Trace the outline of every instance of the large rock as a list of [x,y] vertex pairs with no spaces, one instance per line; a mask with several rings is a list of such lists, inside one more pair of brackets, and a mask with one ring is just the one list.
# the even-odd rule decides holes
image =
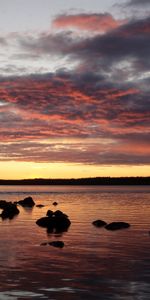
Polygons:
[[9,203],[5,200],[0,200],[0,209],[4,209],[8,204]]
[[93,221],[92,224],[96,227],[103,227],[107,225],[107,223],[105,221],[101,220],[98,219],[98,220]]
[[125,222],[113,222],[109,224],[104,227],[108,230],[116,230],[128,228],[130,227],[130,224]]
[[33,197],[26,197],[26,198],[17,202],[18,204],[24,207],[32,207],[36,204],[35,203],[32,198]]
[[60,211],[52,212],[53,211],[48,211],[47,214],[49,216],[43,217],[41,218],[36,221],[36,224],[42,227],[44,227],[48,229],[48,232],[62,232],[67,231],[68,227],[70,226],[71,222],[68,217],[67,215]]
[[2,219],[6,219],[7,218],[12,219],[15,215],[19,214],[19,210],[16,205],[17,204],[15,204],[11,202],[6,202],[5,207],[4,207],[2,212],[0,216],[1,216]]

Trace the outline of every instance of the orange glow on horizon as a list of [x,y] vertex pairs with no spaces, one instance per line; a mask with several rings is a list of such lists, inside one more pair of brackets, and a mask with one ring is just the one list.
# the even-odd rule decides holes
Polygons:
[[132,176],[134,177],[141,176],[145,177],[146,176],[150,176],[150,167],[145,165],[137,166],[114,165],[110,166],[100,165],[102,166],[96,165],[90,165],[62,163],[41,163],[23,162],[19,162],[11,161],[9,162],[0,162],[0,179],[21,179],[44,178],[74,178],[97,177],[128,177]]

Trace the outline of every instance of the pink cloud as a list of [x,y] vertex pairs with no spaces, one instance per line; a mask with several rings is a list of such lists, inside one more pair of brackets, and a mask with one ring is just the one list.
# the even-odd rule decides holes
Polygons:
[[116,20],[112,15],[107,13],[102,14],[98,14],[94,13],[96,14],[83,14],[65,15],[61,15],[56,18],[53,22],[53,26],[57,28],[63,28],[61,29],[68,28],[74,28],[79,30],[83,30],[97,32],[103,33],[111,30],[116,28],[122,24],[124,22],[120,20]]

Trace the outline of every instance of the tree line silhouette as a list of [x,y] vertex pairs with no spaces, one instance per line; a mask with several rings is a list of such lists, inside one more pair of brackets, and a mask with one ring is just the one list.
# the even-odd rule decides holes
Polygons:
[[68,179],[53,179],[37,178],[33,179],[9,180],[0,179],[0,185],[150,185],[150,177],[94,177],[88,178],[80,178],[74,179],[76,178]]

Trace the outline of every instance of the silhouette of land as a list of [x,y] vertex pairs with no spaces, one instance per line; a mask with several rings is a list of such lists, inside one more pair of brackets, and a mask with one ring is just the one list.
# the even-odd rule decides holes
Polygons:
[[150,177],[97,177],[93,178],[88,178],[68,179],[45,179],[39,178],[31,179],[13,180],[8,180],[0,179],[0,185],[150,185]]

